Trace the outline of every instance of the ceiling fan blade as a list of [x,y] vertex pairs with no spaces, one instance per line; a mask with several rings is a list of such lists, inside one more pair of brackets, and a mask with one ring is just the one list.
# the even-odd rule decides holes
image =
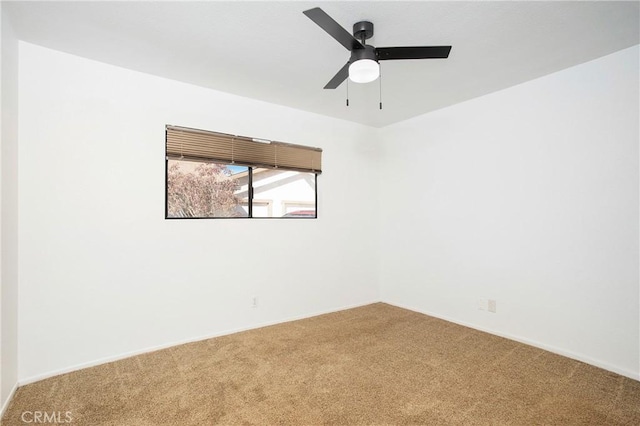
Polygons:
[[378,60],[392,60],[415,59],[448,58],[452,46],[423,46],[421,47],[393,47],[377,48],[375,49],[378,56]]
[[349,72],[348,70],[349,66],[349,62],[347,62],[336,74],[325,86],[324,89],[336,89],[342,82],[348,78]]
[[302,12],[341,44],[350,51],[357,49],[364,49],[363,45],[348,32],[320,8],[318,7]]

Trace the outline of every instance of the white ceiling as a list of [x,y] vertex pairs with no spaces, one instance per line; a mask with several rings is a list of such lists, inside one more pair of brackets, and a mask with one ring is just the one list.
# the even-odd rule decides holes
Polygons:
[[[269,102],[378,127],[383,126],[524,82],[640,43],[640,2],[456,2],[391,2],[369,1],[346,2],[306,1],[272,2],[28,2],[3,3],[18,38],[32,43],[123,67]],[[375,24],[375,36],[367,42],[379,47],[422,45],[453,45],[449,59],[381,62],[384,110],[378,110],[379,86],[377,82],[366,84],[349,84],[350,107],[345,106],[346,83],[335,90],[322,90],[324,86],[349,58],[349,52],[305,16],[301,11],[320,6],[349,32],[356,21],[369,20]]]

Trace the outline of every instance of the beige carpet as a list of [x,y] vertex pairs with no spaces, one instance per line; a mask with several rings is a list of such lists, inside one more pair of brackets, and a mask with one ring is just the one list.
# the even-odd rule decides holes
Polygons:
[[640,425],[640,382],[535,348],[430,317],[384,304],[376,304],[359,308],[175,347],[51,378],[19,388],[3,419],[3,426],[24,425],[21,417],[24,412],[60,412],[59,420],[65,420],[65,413],[70,411],[71,425],[200,425],[223,424],[295,425],[408,424],[441,425],[563,425],[580,424],[603,425]]

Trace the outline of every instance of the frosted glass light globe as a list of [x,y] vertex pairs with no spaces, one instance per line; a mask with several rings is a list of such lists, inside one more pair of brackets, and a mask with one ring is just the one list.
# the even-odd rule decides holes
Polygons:
[[379,65],[376,61],[369,59],[361,59],[352,63],[349,67],[349,77],[353,82],[358,83],[366,83],[371,82],[377,79],[380,74]]

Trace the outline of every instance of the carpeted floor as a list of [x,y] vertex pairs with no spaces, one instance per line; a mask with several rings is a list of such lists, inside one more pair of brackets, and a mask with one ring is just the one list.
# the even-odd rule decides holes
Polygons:
[[640,382],[532,347],[420,314],[379,303],[354,309],[179,346],[51,378],[19,388],[3,419],[3,426],[24,425],[23,420],[33,420],[33,412],[59,413],[56,421],[71,420],[71,425],[100,425],[127,426],[240,424],[279,425],[347,425],[358,424],[381,425],[411,424],[432,425],[640,425]]

